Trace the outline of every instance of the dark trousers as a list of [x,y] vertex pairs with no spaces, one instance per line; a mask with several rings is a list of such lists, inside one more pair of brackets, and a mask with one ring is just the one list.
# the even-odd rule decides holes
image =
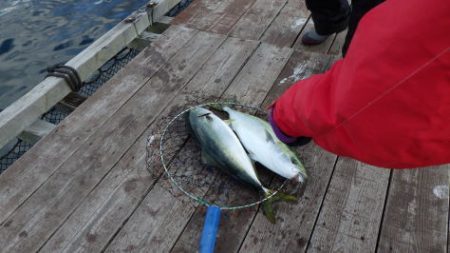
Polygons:
[[376,6],[385,0],[352,0],[352,4],[351,8],[346,0],[306,0],[307,7],[311,12],[315,27],[316,32],[321,35],[328,35],[345,30],[348,25],[348,31],[342,50],[343,55],[345,55],[358,24],[363,15]]

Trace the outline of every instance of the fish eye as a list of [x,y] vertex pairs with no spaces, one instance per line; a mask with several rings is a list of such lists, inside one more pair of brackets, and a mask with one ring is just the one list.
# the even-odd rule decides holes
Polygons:
[[292,156],[290,159],[293,164],[297,164],[296,158],[295,160]]

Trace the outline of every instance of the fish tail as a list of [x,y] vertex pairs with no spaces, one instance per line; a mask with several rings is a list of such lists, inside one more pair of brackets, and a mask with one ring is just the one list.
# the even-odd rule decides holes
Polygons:
[[263,213],[270,222],[274,224],[276,220],[275,215],[275,211],[273,208],[273,203],[278,202],[276,201],[296,202],[297,198],[293,195],[287,194],[279,191],[277,192],[273,191],[275,190],[266,189],[264,188],[265,195],[266,199],[268,197],[270,198],[266,200],[262,203],[262,207]]
[[273,208],[273,201],[270,199],[266,200],[262,203],[262,209],[263,213],[269,221],[270,222],[273,224],[275,224],[276,221],[275,212]]

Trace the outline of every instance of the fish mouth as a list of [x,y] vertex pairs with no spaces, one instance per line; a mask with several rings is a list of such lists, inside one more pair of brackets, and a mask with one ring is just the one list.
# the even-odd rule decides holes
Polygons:
[[306,177],[301,173],[296,173],[298,174],[291,179],[296,183],[301,184],[305,184],[306,182]]

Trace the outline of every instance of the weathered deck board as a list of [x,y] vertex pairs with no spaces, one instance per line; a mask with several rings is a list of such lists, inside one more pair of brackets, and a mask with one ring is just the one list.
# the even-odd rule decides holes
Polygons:
[[135,144],[95,189],[86,198],[83,202],[45,244],[40,252],[99,252],[103,248],[118,229],[122,226],[122,222],[134,211],[134,207],[140,202],[145,194],[152,185],[154,181],[146,169],[145,164],[145,154],[146,142],[143,138]]
[[[188,6],[186,10],[177,15],[173,21],[173,24],[180,25],[185,25],[192,28],[197,29],[205,26],[203,21],[206,16],[210,15],[210,13],[215,11],[223,2],[222,0],[202,0],[200,1],[193,1],[193,3]],[[196,26],[200,23],[200,27]]]
[[101,128],[90,140],[82,144],[79,150],[69,159],[61,165],[60,169],[49,178],[45,184],[41,187],[21,206],[6,220],[5,224],[0,230],[0,245],[9,252],[34,252],[45,242],[76,208],[87,195],[110,170],[119,159],[129,148],[175,95],[176,91],[181,89],[190,80],[203,64],[215,51],[225,38],[221,35],[200,32],[193,39],[191,43],[164,68],[157,72],[142,89],[138,92],[111,118]]
[[447,252],[447,245],[449,198],[449,173],[450,165],[442,165],[444,166],[421,169],[407,170],[394,170],[389,192],[387,204],[383,220],[380,238],[378,248],[379,252]]
[[[55,234],[44,247],[44,252],[62,251],[64,249],[68,252],[78,251],[97,252],[104,248],[112,237],[122,224],[129,216],[129,211],[133,211],[140,202],[135,200],[131,203],[126,197],[116,198],[116,192],[128,189],[128,192],[135,193],[139,196],[139,200],[145,197],[156,179],[149,179],[145,161],[146,137],[159,130],[152,124],[112,170],[111,172],[87,198],[84,202]],[[228,39],[217,51],[189,83],[182,94],[189,92],[204,92],[208,89],[210,94],[220,92],[227,87],[242,65],[259,42],[253,41],[241,41],[237,39]],[[133,184],[139,186],[139,181],[133,181],[136,173],[144,177],[147,185],[143,188],[129,186]],[[182,107],[184,101],[181,94],[165,111],[177,106]],[[120,182],[120,187],[114,187]],[[110,212],[103,212],[104,208]],[[94,236],[96,240],[91,240]]]
[[208,31],[223,34],[228,34],[236,23],[241,17],[243,15],[247,12],[250,7],[254,4],[255,0],[230,0],[228,5],[225,9],[221,14],[221,15],[216,17],[216,19],[212,25],[208,29]]
[[207,31],[210,26],[215,22],[217,22],[217,18],[221,16],[221,14],[228,5],[230,3],[226,0],[221,0],[223,1],[204,1],[205,7],[206,7],[205,12],[201,12],[199,16],[195,16],[190,20],[189,25],[196,29]]
[[[192,215],[195,210],[191,207],[196,204],[181,193],[176,197],[170,194],[159,197],[154,196],[162,193],[151,191],[134,215],[130,218],[130,222],[126,224],[106,252],[111,252],[123,250],[131,246],[140,250],[153,250],[157,252],[170,250],[175,242],[178,235],[182,232],[185,224],[190,220],[186,219],[186,214]],[[261,84],[265,77],[269,78],[275,70],[267,70],[268,65],[274,67],[279,65],[280,70],[284,63],[282,58],[287,58],[291,50],[279,50],[267,45],[261,45],[250,59],[225,93],[225,97],[240,95],[249,99],[254,95],[257,96],[258,92],[264,92],[262,87],[261,90],[251,84],[257,81]],[[159,206],[159,204],[150,201],[160,198],[171,198],[174,203],[186,201],[191,204],[180,205],[173,209],[173,216],[167,217],[167,211],[162,206],[152,218],[153,219],[140,224],[138,221],[147,208],[156,208],[155,205]],[[164,220],[169,220],[178,224],[184,224],[183,226],[173,227],[162,226],[152,229],[148,227],[149,223],[154,223],[156,218],[158,224]],[[130,240],[129,234],[133,235],[135,230],[145,234],[144,238],[137,238]],[[191,243],[198,245],[198,237]],[[199,235],[198,230],[193,236]],[[199,191],[206,192],[207,188]],[[273,60],[274,56],[279,60]],[[257,88],[257,91],[253,90]]]
[[147,48],[130,63],[127,71],[121,71],[84,103],[61,123],[58,128],[42,140],[17,161],[7,170],[0,175],[0,224],[53,174],[65,160],[75,152],[83,142],[95,133],[110,116],[114,113],[149,79],[184,45],[196,34],[195,30],[182,27],[172,27],[166,31],[165,35],[155,42],[151,48]]
[[228,34],[232,28],[239,19],[253,4],[256,0],[223,0],[221,1],[195,1],[183,12],[175,18],[174,23],[177,24],[182,24],[196,29],[218,33],[223,34]]
[[308,249],[313,252],[375,252],[376,248],[378,233],[380,227],[386,195],[387,188],[389,181],[390,170],[373,167],[351,159],[340,157],[337,164],[329,187],[327,191],[323,205]]
[[253,5],[239,20],[236,24],[231,32],[230,31],[230,36],[235,37],[246,39],[251,39],[255,40],[259,39],[275,18],[281,9],[286,3],[287,0],[257,0]]
[[291,47],[295,41],[297,37],[302,30],[306,24],[309,16],[309,12],[306,7],[305,0],[290,0],[283,8],[280,13],[272,23],[265,33],[261,39],[262,41],[276,45],[280,47]]

